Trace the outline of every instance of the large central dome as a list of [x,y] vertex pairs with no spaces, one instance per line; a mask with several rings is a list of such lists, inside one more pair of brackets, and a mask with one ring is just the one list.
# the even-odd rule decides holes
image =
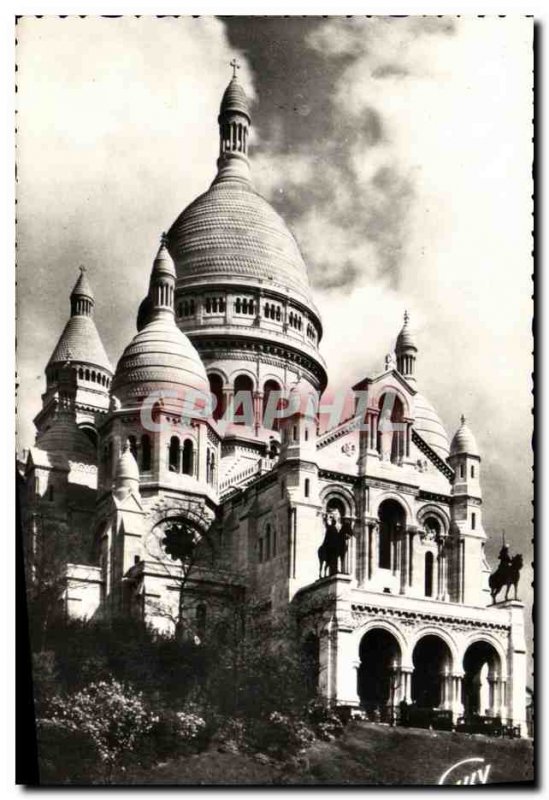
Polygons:
[[199,197],[181,213],[168,233],[168,247],[176,265],[178,285],[209,279],[216,281],[242,278],[247,283],[263,282],[274,289],[294,291],[306,305],[311,306],[312,302],[306,266],[295,239],[278,213],[246,182],[238,180],[225,180],[214,183],[209,190]]

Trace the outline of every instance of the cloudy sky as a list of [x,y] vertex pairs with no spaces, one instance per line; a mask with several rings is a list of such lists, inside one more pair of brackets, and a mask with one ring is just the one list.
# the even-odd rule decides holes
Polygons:
[[43,369],[66,320],[78,265],[85,264],[96,292],[98,328],[114,365],[135,331],[135,312],[144,293],[160,234],[211,181],[216,168],[218,103],[231,73],[228,63],[235,54],[242,64],[239,76],[253,102],[252,165],[255,185],[283,215],[301,244],[326,330],[322,346],[333,389],[380,370],[408,308],[419,343],[418,371],[421,391],[433,402],[451,436],[465,412],[482,451],[486,525],[493,538],[488,555],[494,556],[504,528],[511,545],[530,556],[531,518],[531,180],[532,21],[525,18],[252,18],[87,18],[25,18],[18,24],[18,304],[19,434],[22,447],[33,443],[33,421],[44,386]]

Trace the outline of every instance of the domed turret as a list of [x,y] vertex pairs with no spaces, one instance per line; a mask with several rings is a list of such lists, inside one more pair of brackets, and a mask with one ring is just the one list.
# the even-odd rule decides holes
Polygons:
[[152,269],[146,311],[141,320],[142,327],[124,352],[118,364],[112,386],[112,392],[124,406],[136,405],[154,393],[156,398],[161,398],[165,407],[173,407],[181,411],[185,394],[189,389],[208,394],[209,386],[204,367],[196,350],[188,338],[175,325],[173,303],[175,270],[163,239]]
[[215,180],[216,183],[228,180],[249,182],[250,178],[249,164],[247,155],[249,127],[251,120],[248,101],[244,90],[237,79],[236,70],[240,67],[234,58],[231,64],[233,71],[233,76],[223,95],[218,119],[220,139],[220,146],[218,162],[218,174]]
[[397,370],[411,383],[415,383],[415,364],[417,351],[418,349],[416,345],[414,336],[409,326],[409,314],[405,310],[404,317],[404,324],[397,338],[395,348],[395,352],[397,360]]
[[56,365],[71,363],[99,367],[102,372],[112,375],[112,367],[99,335],[93,319],[95,303],[93,293],[87,277],[85,268],[81,267],[79,277],[70,295],[71,311],[71,316],[65,327],[49,360],[47,369]]
[[461,424],[453,437],[450,449],[450,456],[463,455],[475,456],[480,457],[478,446],[474,437],[467,423],[464,414],[461,417]]

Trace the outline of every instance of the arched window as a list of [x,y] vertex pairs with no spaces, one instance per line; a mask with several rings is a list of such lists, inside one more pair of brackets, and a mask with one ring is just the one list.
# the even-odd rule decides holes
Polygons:
[[388,391],[380,398],[379,405],[380,413],[378,427],[377,449],[384,460],[389,460],[393,463],[397,464],[401,463],[402,459],[406,454],[406,435],[404,419],[404,409],[401,399],[392,391]]
[[90,380],[90,373],[89,369],[86,369],[85,374],[85,380],[88,381]]
[[281,390],[279,384],[275,381],[271,379],[266,381],[263,387],[263,426],[267,427],[266,422],[274,430],[278,430],[278,420],[277,418],[266,420],[266,411],[269,405],[270,396],[274,393],[278,393],[278,397],[276,405],[276,410],[280,409],[282,401],[281,394]]
[[213,485],[215,482],[215,475],[216,463],[215,454],[212,450],[211,454],[210,463],[210,481]]
[[475,478],[475,469],[474,465],[471,465],[471,478]]
[[427,552],[425,555],[425,567],[424,586],[424,590],[425,596],[430,597],[433,595],[433,570],[434,558],[432,552]]
[[130,450],[132,454],[136,460],[137,462],[137,444],[136,437],[132,435],[128,437],[128,438],[130,446]]
[[279,321],[281,320],[281,308],[278,306],[276,309],[276,320]]
[[276,528],[273,528],[272,533],[271,545],[272,547],[272,555],[274,558],[277,554],[277,533]]
[[460,478],[464,479],[464,465],[462,464],[460,464]]
[[310,479],[306,477],[304,484],[304,494],[306,498],[308,498],[310,494]]
[[224,403],[223,382],[222,378],[218,375],[213,373],[208,375],[210,387],[210,391],[213,396],[212,404],[215,404],[213,415],[214,420],[218,420],[222,418],[225,411]]
[[141,467],[142,471],[149,471],[151,468],[151,446],[150,437],[146,434],[141,437]]
[[186,439],[184,443],[183,450],[183,473],[187,475],[193,475],[194,459],[194,452],[193,443],[190,439]]
[[83,368],[80,368],[78,374],[80,379],[84,379],[84,372]]
[[471,529],[474,530],[476,529],[476,515],[474,511],[471,515]]
[[[254,421],[253,418],[253,390],[254,388],[252,379],[247,375],[238,375],[234,382],[235,405],[234,410],[235,418],[239,417],[252,415],[252,419],[236,419],[235,424],[252,426]],[[242,393],[239,399],[237,398],[238,393]]]
[[95,371],[92,370],[91,374],[91,378],[92,382],[95,382],[96,380],[96,375]]
[[170,472],[180,472],[180,442],[178,437],[172,436],[170,440],[169,453],[169,460],[168,467]]
[[205,635],[206,629],[207,609],[205,603],[199,603],[196,608],[196,628],[198,637],[202,640]]
[[397,568],[395,550],[397,542],[404,528],[406,518],[404,510],[399,503],[391,499],[387,499],[381,503],[378,514],[380,523],[379,528],[379,540],[378,563],[379,568],[384,569]]
[[237,313],[241,313],[241,299],[239,298],[237,298],[235,302],[235,312]]

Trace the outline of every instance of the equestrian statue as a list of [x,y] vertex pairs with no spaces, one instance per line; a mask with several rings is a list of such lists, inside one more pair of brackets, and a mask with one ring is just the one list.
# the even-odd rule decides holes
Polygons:
[[350,524],[342,518],[339,509],[328,510],[328,512],[325,517],[325,532],[324,539],[321,545],[318,549],[319,569],[319,578],[336,575],[339,572],[344,572],[345,566],[345,560],[348,548],[348,539],[353,535]]
[[509,591],[511,586],[514,586],[515,600],[517,599],[517,591],[520,575],[520,571],[523,566],[523,559],[521,553],[511,557],[508,546],[503,544],[499,556],[499,564],[497,568],[489,577],[489,585],[492,599],[492,603],[495,603],[498,594],[504,586],[506,589],[505,600],[508,600]]

